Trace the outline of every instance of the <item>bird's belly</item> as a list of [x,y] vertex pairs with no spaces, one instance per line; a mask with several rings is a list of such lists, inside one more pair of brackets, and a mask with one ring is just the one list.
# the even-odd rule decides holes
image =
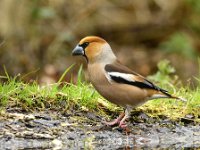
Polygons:
[[113,103],[122,106],[131,105],[135,107],[144,103],[145,101],[146,103],[146,95],[144,90],[143,92],[143,90],[133,86],[124,84],[116,84],[114,83],[110,85],[105,85],[103,84],[94,86],[96,89],[104,98]]
[[131,85],[118,83],[112,82],[114,83],[109,82],[107,78],[105,76],[104,71],[100,65],[89,65],[88,68],[89,77],[91,82],[95,88],[104,98],[113,103],[122,106],[131,105],[136,107],[137,106],[145,102],[146,101],[147,93],[146,91],[142,89]]

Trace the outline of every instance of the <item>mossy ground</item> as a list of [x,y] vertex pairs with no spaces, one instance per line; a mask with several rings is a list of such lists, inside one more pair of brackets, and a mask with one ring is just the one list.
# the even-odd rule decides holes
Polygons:
[[[43,110],[50,109],[54,110],[67,111],[73,109],[78,109],[86,111],[92,111],[97,113],[101,115],[106,115],[108,111],[113,112],[120,112],[122,109],[113,104],[110,103],[102,98],[95,90],[90,84],[80,82],[76,85],[68,83],[57,83],[49,85],[43,86],[38,85],[36,82],[32,83],[25,83],[21,81],[16,78],[10,79],[6,82],[0,84],[0,104],[1,110],[5,110],[5,108],[17,107],[21,108],[26,111]],[[200,88],[198,87],[194,90],[187,88],[182,87],[173,94],[183,97],[187,99],[187,102],[183,102],[171,99],[160,99],[152,100],[141,106],[137,108],[143,111],[149,115],[154,117],[162,115],[162,116],[166,116],[172,119],[177,119],[185,117],[187,115],[191,115],[195,122],[200,122]],[[106,116],[109,117],[109,115]]]
[[[37,82],[27,83],[23,82],[21,77],[17,76],[13,78],[9,77],[5,67],[5,76],[0,76],[0,78],[5,79],[5,81],[0,83],[0,106],[1,110],[5,110],[7,108],[17,107],[24,110],[28,111],[41,110],[58,110],[64,112],[71,110],[76,110],[91,111],[103,116],[107,117],[111,114],[122,111],[122,108],[118,107],[104,99],[96,92],[92,85],[87,83],[83,82],[82,77],[82,65],[80,68],[78,74],[78,80],[76,85],[69,83],[60,82],[64,79],[64,77],[67,73],[74,65],[71,65],[63,74],[58,81],[58,82],[50,85],[46,85],[40,86]],[[153,117],[164,116],[168,117],[173,120],[178,120],[187,116],[195,122],[200,124],[200,84],[198,84],[196,88],[191,89],[190,87],[186,87],[182,86],[177,87],[169,83],[172,82],[177,81],[177,76],[172,77],[169,75],[175,71],[173,67],[169,65],[169,61],[165,60],[158,63],[158,72],[154,75],[149,77],[152,81],[160,83],[161,88],[168,89],[173,89],[173,95],[187,99],[187,102],[184,102],[173,99],[158,99],[149,101],[143,105],[137,108],[141,110],[148,115]],[[198,83],[200,83],[199,78],[196,78]]]

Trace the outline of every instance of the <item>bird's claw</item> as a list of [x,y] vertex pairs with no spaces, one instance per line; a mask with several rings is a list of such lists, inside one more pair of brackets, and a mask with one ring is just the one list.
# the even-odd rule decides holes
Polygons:
[[104,121],[101,122],[104,124],[108,126],[112,126],[116,125],[120,123],[120,120],[116,119],[110,122]]
[[110,122],[104,121],[101,122],[108,126],[120,125],[118,126],[123,129],[124,129],[128,126],[127,125],[126,123],[121,121],[117,119],[114,120]]
[[119,125],[120,128],[125,129],[127,126],[128,125],[124,122],[120,122]]

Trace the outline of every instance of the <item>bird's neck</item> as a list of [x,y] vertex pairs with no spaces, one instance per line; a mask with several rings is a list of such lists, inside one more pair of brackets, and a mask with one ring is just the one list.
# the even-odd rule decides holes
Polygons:
[[116,61],[117,59],[111,48],[109,44],[104,44],[101,48],[103,49],[101,53],[97,56],[93,58],[88,61],[88,64],[97,64],[95,63],[105,65],[107,64],[110,64]]

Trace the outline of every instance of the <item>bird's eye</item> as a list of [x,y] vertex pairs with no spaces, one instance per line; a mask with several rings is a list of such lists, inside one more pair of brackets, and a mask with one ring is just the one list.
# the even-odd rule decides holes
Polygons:
[[79,46],[83,47],[85,49],[89,44],[89,42],[85,42]]

